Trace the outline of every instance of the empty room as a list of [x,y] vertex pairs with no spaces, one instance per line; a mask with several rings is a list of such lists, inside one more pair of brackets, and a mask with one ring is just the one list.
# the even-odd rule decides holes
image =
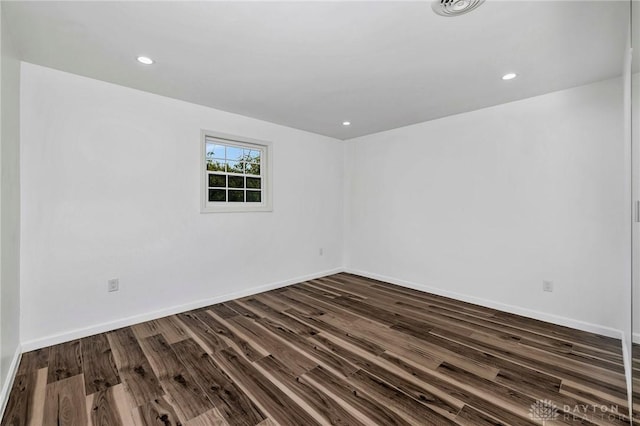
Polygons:
[[212,1],[1,1],[0,6],[0,426],[415,425],[630,425],[640,418],[640,0]]

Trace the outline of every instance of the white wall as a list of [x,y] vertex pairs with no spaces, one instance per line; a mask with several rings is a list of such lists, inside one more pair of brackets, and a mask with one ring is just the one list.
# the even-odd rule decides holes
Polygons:
[[[316,135],[29,64],[22,64],[22,339],[28,349],[129,323],[217,297],[230,297],[261,285],[287,282],[346,266],[350,270],[608,334],[624,328],[620,304],[629,297],[623,293],[624,221],[628,216],[623,200],[622,88],[620,80],[607,81],[355,139],[344,142]],[[274,213],[199,214],[199,132],[201,128],[274,141]],[[122,281],[119,293],[106,293],[106,280],[117,276]],[[541,292],[542,279],[555,281],[555,293]],[[251,266],[239,255],[245,251]]]
[[7,33],[1,32],[1,54],[0,121],[0,168],[1,172],[0,187],[0,334],[0,413],[5,402],[6,392],[16,364],[19,347],[19,314],[20,278],[19,274],[20,220],[19,143],[19,106],[20,64],[15,55]]
[[[469,300],[620,337],[625,317],[619,308],[629,297],[624,291],[625,224],[629,216],[624,201],[624,152],[622,132],[622,85],[619,79],[566,90],[347,141],[346,167],[347,171],[347,265],[348,270],[461,297]],[[542,293],[542,280],[551,280],[556,284],[554,293]]]
[[[640,73],[635,73],[632,77],[632,111],[631,123],[632,121],[633,150],[635,165],[633,169],[634,200],[640,200],[640,171],[638,166],[640,165]],[[634,256],[633,260],[634,264],[634,280],[632,293],[633,297],[632,320],[633,318],[633,342],[640,344],[640,275],[635,272],[640,271],[640,224],[635,222],[633,226],[634,230]],[[634,54],[634,61],[639,61],[637,60]]]
[[[22,252],[21,334],[26,349],[42,346],[144,319],[144,313],[165,314],[180,305],[193,306],[205,299],[230,297],[266,284],[278,284],[342,267],[342,183],[343,159],[341,141],[34,65],[23,63],[21,100]],[[200,129],[206,129],[273,142],[273,212],[200,214]],[[107,279],[119,277],[121,291],[107,294]]]
[[632,60],[631,37],[631,18],[628,24],[628,35],[624,52],[621,77],[623,89],[623,124],[624,168],[625,184],[623,188],[624,192],[624,202],[628,215],[624,229],[625,239],[623,243],[629,248],[625,254],[623,266],[625,270],[623,277],[623,291],[631,296],[631,303],[622,303],[620,309],[622,314],[621,319],[623,323],[622,332],[622,347],[624,366],[626,375],[627,391],[630,416],[632,415],[632,339],[633,327],[632,311],[633,262],[632,255],[635,249],[632,235],[633,229],[632,223],[634,210],[632,200],[634,196],[632,183],[634,174],[632,164],[636,164],[632,157],[632,122],[631,118],[632,96]]

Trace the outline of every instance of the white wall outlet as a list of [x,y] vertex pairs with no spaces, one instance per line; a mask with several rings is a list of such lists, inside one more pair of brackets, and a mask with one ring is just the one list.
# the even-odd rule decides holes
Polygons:
[[115,278],[116,279],[112,279],[108,280],[108,292],[112,292],[119,291],[119,279]]
[[323,248],[319,248],[319,255],[322,256],[323,256],[324,252]]
[[553,292],[554,288],[554,285],[552,281],[545,281],[547,280],[543,281],[543,291],[548,292]]

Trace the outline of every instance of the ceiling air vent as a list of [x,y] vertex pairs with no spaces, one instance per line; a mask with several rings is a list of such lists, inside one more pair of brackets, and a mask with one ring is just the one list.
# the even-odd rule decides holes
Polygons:
[[461,15],[469,12],[480,6],[485,0],[434,0],[432,3],[432,8],[436,14],[443,16],[449,17]]

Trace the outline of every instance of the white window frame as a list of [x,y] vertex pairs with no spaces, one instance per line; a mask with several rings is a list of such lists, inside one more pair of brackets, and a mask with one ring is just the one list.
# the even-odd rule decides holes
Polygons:
[[[272,190],[271,186],[272,178],[272,143],[265,141],[207,130],[201,130],[200,154],[201,170],[201,213],[238,212],[269,212],[273,210],[272,203]],[[232,202],[227,201],[223,202],[210,202],[208,196],[209,172],[206,166],[206,144],[208,138],[220,141],[221,144],[240,146],[252,149],[259,149],[261,152],[261,158],[260,163],[262,194],[260,203]]]

